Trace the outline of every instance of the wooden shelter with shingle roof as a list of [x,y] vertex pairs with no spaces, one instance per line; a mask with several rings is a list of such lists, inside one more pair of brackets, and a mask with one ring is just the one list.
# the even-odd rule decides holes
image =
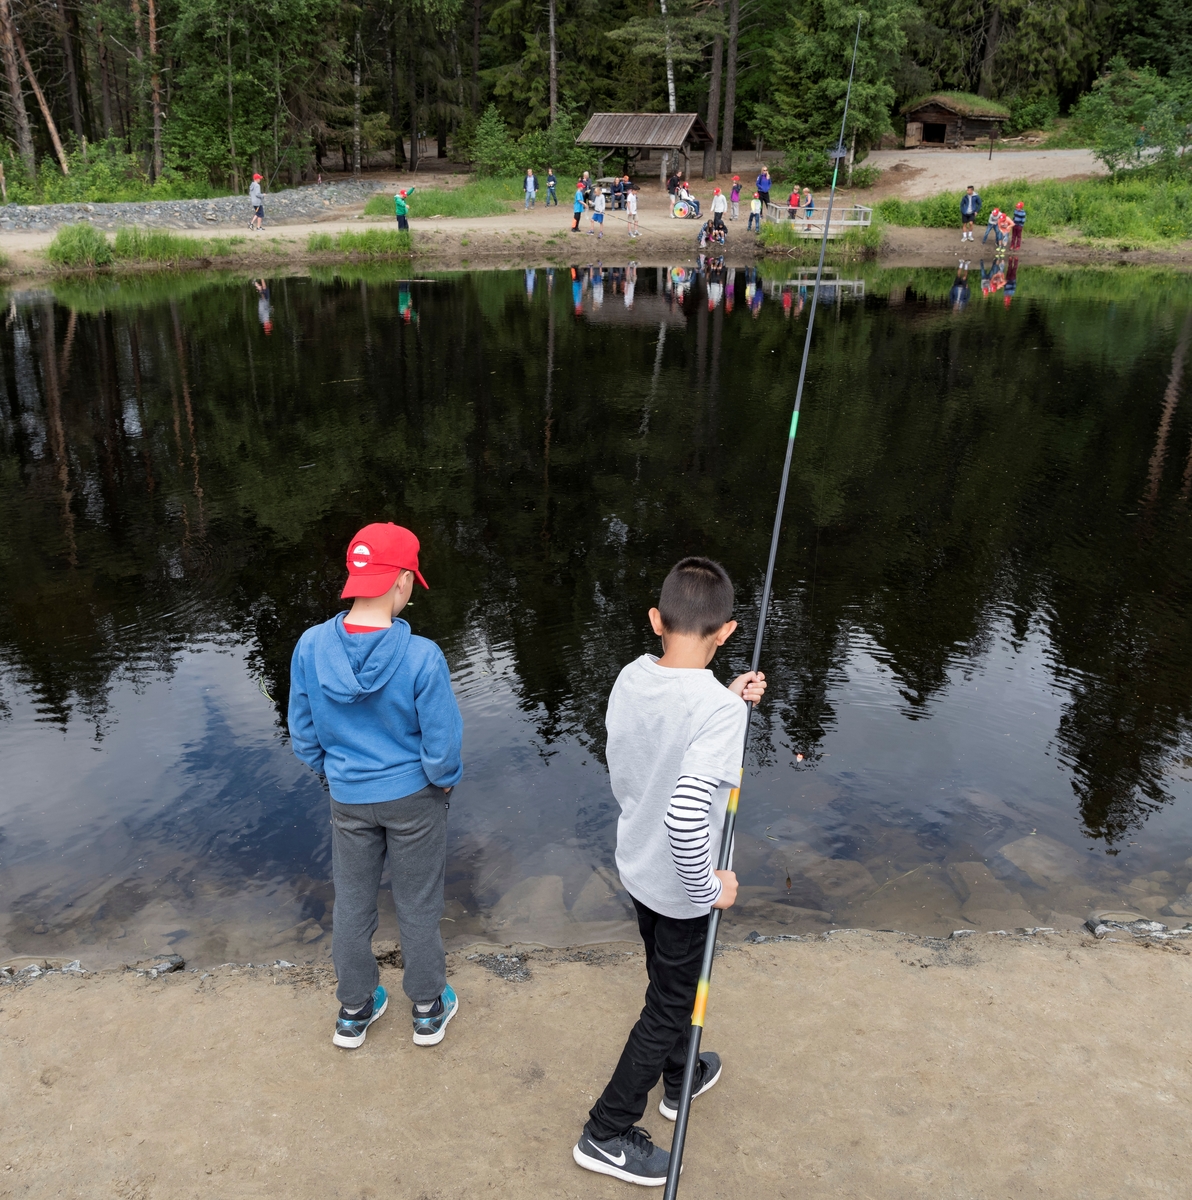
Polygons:
[[671,155],[683,155],[685,164],[690,150],[701,150],[715,143],[702,121],[696,113],[647,113],[597,113],[592,115],[576,140],[580,144],[608,151],[625,150],[627,157],[649,158],[651,150],[663,153],[662,173],[665,177],[667,159]]

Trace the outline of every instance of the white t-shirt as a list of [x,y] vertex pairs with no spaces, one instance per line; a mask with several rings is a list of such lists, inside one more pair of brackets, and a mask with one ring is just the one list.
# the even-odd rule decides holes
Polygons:
[[676,871],[664,820],[679,776],[686,774],[720,781],[710,812],[712,862],[717,860],[729,791],[740,783],[742,752],[748,705],[717,681],[711,671],[662,667],[652,655],[643,655],[622,669],[612,691],[606,715],[607,753],[611,787],[621,809],[617,833],[616,863],[624,886],[636,899],[659,914],[680,919],[706,916],[710,907],[692,905]]
[[593,207],[595,213],[604,213],[605,209],[605,199],[603,191],[598,190],[595,197]]
[[638,206],[638,200],[636,192],[631,191],[628,195],[626,201],[626,210],[629,215],[636,215]]
[[714,213],[719,212],[724,213],[727,208],[727,201],[722,192],[721,194],[714,195],[711,208]]

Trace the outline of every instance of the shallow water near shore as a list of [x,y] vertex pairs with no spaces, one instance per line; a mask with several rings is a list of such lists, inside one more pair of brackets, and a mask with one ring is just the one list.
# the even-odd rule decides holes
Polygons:
[[[401,278],[387,267],[264,281],[202,276],[59,287],[10,295],[4,332],[0,516],[0,957],[79,955],[92,967],[174,949],[195,963],[327,957],[333,913],[325,789],[293,756],[283,731],[290,651],[302,629],[338,611],[345,540],[365,521],[392,518],[418,531],[429,584],[405,615],[447,653],[465,722],[466,777],[452,796],[447,938],[568,945],[634,935],[613,862],[616,809],[603,762],[603,704],[621,665],[655,646],[645,617],[667,568],[686,552],[717,556],[736,580],[741,628],[712,666],[723,680],[747,667],[811,291],[797,269],[725,270],[715,263],[680,267],[596,267]],[[858,926],[928,932],[1077,924],[1092,909],[1129,910],[1181,925],[1192,916],[1192,401],[1188,384],[1192,281],[1158,272],[1035,269],[1012,262],[1001,272],[842,268],[832,273],[818,313],[763,665],[771,684],[746,768],[736,858],[743,898],[726,922],[726,936]],[[397,935],[384,905],[380,937]]]

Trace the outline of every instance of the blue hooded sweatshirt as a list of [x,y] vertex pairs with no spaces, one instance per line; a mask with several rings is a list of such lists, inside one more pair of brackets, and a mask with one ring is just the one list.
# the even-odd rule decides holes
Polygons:
[[430,784],[445,788],[456,785],[462,774],[462,720],[451,686],[447,663],[435,642],[411,634],[409,623],[398,618],[389,628],[363,634],[349,634],[343,628],[343,614],[304,632],[292,657],[288,725],[294,751],[299,758],[327,778],[332,797],[343,804],[381,803],[413,794]]

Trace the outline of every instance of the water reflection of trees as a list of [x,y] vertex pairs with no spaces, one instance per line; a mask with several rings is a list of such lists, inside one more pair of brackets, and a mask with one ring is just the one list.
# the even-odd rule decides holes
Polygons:
[[[639,270],[638,294],[668,294],[648,324],[595,325],[572,311],[570,279],[526,304],[521,274],[412,285],[417,319],[402,321],[399,287],[281,281],[272,288],[276,333],[262,336],[248,287],[218,285],[139,307],[65,310],[34,296],[10,308],[4,338],[2,654],[46,715],[64,723],[75,709],[101,726],[113,680],[170,670],[181,648],[199,638],[243,641],[283,712],[289,651],[300,630],[335,607],[343,540],[365,516],[406,520],[423,534],[432,589],[410,615],[455,653],[475,633],[516,659],[519,697],[545,744],[573,735],[600,751],[606,691],[621,664],[650,644],[644,618],[667,563],[697,548],[722,558],[739,581],[745,626],[758,587],[799,342],[774,305],[758,320],[709,306],[697,280],[675,295],[652,270]],[[1179,496],[1190,414],[1166,400],[1180,328],[1156,291],[1119,306],[1081,297],[952,316],[942,304],[898,291],[902,303],[847,309],[818,332],[780,569],[769,663],[776,699],[758,747],[766,755],[778,739],[812,756],[835,719],[832,696],[853,638],[863,633],[894,673],[909,717],[928,718],[954,667],[978,656],[1004,620],[1018,639],[1035,623],[1046,629],[1069,699],[1056,737],[1089,832],[1114,839],[1166,798],[1163,771],[1187,731],[1192,683],[1187,501]],[[748,627],[723,668],[740,669],[747,654]],[[1158,423],[1171,463],[1154,478]],[[623,303],[606,283],[605,304]]]

